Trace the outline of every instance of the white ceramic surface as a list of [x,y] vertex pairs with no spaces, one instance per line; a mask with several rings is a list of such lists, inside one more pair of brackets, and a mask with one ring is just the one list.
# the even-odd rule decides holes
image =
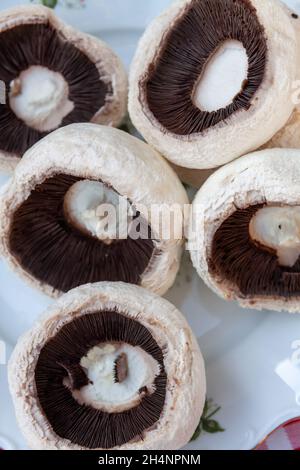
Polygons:
[[[198,339],[206,361],[208,384],[208,395],[221,409],[215,417],[226,432],[201,435],[199,439],[187,447],[191,449],[251,449],[270,431],[286,420],[300,415],[300,315],[281,314],[243,310],[231,303],[227,303],[217,298],[197,276],[185,254],[181,271],[175,285],[167,296],[187,317]],[[31,326],[34,321],[52,301],[27,286],[8,269],[4,261],[0,261],[0,447],[22,449],[27,448],[17,426],[11,401],[8,391],[3,353],[5,342],[7,359],[19,335]],[[82,9],[57,8],[57,13],[70,23],[85,31],[99,35],[113,46],[122,57],[126,65],[130,63],[137,41],[147,23],[168,4],[171,0],[86,0],[86,7]],[[1,0],[1,9],[20,3],[12,0]],[[300,1],[288,0],[289,4],[300,12]],[[0,175],[0,186],[7,177]]]

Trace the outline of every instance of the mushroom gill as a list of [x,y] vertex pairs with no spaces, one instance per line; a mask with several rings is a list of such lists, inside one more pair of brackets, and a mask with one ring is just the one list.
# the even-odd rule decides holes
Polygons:
[[[126,444],[135,439],[143,439],[143,434],[158,423],[164,407],[166,393],[167,377],[164,365],[164,354],[148,329],[137,320],[116,311],[100,311],[86,314],[73,319],[62,327],[55,334],[43,347],[39,355],[35,370],[35,381],[39,403],[53,430],[59,437],[66,439],[77,445],[90,449],[102,448],[109,449]],[[136,348],[140,348],[158,364],[158,372],[153,381],[152,388],[137,390],[138,402],[134,402],[131,407],[109,412],[100,406],[96,408],[89,404],[81,403],[74,397],[74,384],[80,384],[83,389],[87,386],[89,380],[82,380],[83,368],[79,365],[88,352],[97,344],[126,344]],[[131,364],[129,360],[127,366],[130,374]],[[72,378],[71,384],[67,381],[71,374]],[[120,387],[122,383],[116,383],[115,387]],[[112,363],[112,373],[114,373],[114,368]]]

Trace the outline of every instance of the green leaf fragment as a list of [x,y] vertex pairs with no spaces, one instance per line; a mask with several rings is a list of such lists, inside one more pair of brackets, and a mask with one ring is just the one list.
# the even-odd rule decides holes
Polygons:
[[51,8],[55,8],[57,6],[58,0],[43,0],[43,5]]
[[223,432],[225,431],[216,420],[204,420],[202,426],[203,424],[203,430],[208,433],[215,434],[213,433]]
[[[51,8],[55,8],[57,6],[58,2],[58,0],[40,0],[40,2],[38,2],[45,6]],[[35,0],[31,0],[32,3]]]
[[220,411],[221,407],[216,407],[211,399],[207,399],[204,407],[203,414],[199,423],[191,440],[191,442],[199,438],[203,431],[212,434],[226,431],[221,426],[216,420],[210,419],[214,416]]
[[221,407],[217,407],[215,410],[208,414],[205,415],[206,419],[210,419],[211,418],[220,411]]
[[190,442],[192,442],[198,439],[202,432],[202,423],[200,422],[195,431],[193,436],[192,437]]

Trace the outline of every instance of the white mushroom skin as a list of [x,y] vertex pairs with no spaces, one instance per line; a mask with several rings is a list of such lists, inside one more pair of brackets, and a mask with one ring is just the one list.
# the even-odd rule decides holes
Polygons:
[[37,323],[19,341],[10,359],[8,370],[10,388],[19,425],[31,449],[60,450],[87,450],[69,441],[58,437],[53,431],[41,407],[35,392],[35,369],[40,352],[46,342],[58,332],[67,322],[91,312],[113,310],[139,321],[149,330],[159,346],[164,352],[164,365],[168,378],[165,404],[163,412],[157,425],[145,432],[142,440],[133,441],[122,446],[122,450],[177,450],[189,442],[199,422],[205,402],[206,386],[204,363],[198,344],[187,322],[180,312],[166,300],[142,288],[128,284],[103,282],[84,286],[70,291],[59,299]]
[[31,66],[20,74],[11,84],[9,98],[11,108],[19,119],[25,122],[28,126],[36,129],[41,132],[49,132],[60,126],[63,120],[74,108],[74,104],[68,99],[69,93],[69,88],[67,82],[61,74],[50,70],[45,67],[39,66]]
[[249,230],[251,238],[262,245],[270,248],[276,251],[280,265],[293,267],[300,255],[300,206],[272,207],[261,208],[253,217],[250,223]]
[[126,216],[125,211],[125,219],[119,212],[123,207],[126,212],[128,205],[126,199],[117,194],[114,190],[103,183],[98,181],[87,180],[83,180],[77,182],[70,188],[65,197],[64,206],[64,211],[70,222],[84,232],[89,234],[108,244],[120,237],[126,238],[129,220]]
[[233,40],[226,40],[219,48],[209,61],[194,91],[193,100],[194,104],[201,110],[211,112],[224,108],[230,104],[233,100],[242,90],[244,81],[247,79],[248,69],[248,57],[245,48],[239,41]]
[[[149,393],[154,392],[153,384],[156,377],[160,372],[160,367],[156,360],[141,348],[132,346],[127,344],[111,344],[108,343],[96,346],[90,350],[86,356],[81,359],[80,364],[86,371],[89,380],[92,382],[80,390],[73,392],[73,395],[80,404],[87,404],[105,411],[112,412],[120,412],[129,409],[138,404],[141,399],[140,389],[146,387]],[[116,379],[116,363],[121,355],[127,363],[127,369],[124,373],[124,380],[118,382]]]

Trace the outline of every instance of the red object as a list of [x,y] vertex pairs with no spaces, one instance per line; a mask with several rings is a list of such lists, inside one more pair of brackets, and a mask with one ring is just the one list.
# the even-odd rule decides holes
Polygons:
[[270,434],[257,446],[255,450],[296,450],[300,451],[300,418],[296,418],[285,423],[279,427]]

